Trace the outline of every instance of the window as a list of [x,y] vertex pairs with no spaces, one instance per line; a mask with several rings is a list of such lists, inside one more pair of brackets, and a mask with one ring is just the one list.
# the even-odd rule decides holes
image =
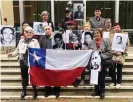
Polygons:
[[15,23],[20,23],[19,8],[19,1],[13,1],[13,5],[14,15],[14,23],[17,24]]
[[41,17],[40,16],[41,12],[46,10],[47,11],[48,11],[50,15],[49,16],[49,21],[51,21],[51,1],[50,0],[48,1],[33,1],[36,2],[36,11],[37,9],[36,15],[37,13],[36,18],[37,18],[36,21],[42,21]]
[[54,6],[55,10],[54,8],[55,20],[55,25],[60,22],[62,21],[60,20],[63,20],[65,16],[65,11],[64,13],[66,6],[67,8],[67,2],[69,1],[56,1],[54,2]]
[[133,1],[120,1],[120,5],[119,9],[120,7],[119,14],[119,21],[123,29],[133,29]]

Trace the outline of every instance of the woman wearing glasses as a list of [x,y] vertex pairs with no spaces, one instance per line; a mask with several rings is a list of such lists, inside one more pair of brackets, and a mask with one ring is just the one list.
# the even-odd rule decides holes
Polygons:
[[[16,50],[10,53],[8,53],[8,57],[14,57],[18,55],[19,55],[20,65],[21,72],[22,82],[22,92],[21,96],[22,100],[27,94],[26,93],[26,88],[28,85],[28,67],[29,69],[28,62],[28,48],[40,48],[39,42],[35,39],[33,37],[34,33],[33,35],[33,29],[30,27],[26,27],[24,31],[24,35],[25,37],[21,39],[20,40],[18,45],[16,49],[14,49]],[[32,85],[33,89],[33,99],[36,99],[37,97],[37,93],[36,86]]]

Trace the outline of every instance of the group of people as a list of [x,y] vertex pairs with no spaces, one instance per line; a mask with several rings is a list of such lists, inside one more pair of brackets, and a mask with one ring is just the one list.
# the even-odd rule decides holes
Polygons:
[[[105,96],[105,83],[106,69],[109,68],[111,73],[112,83],[110,86],[113,86],[120,87],[122,79],[122,70],[125,59],[125,56],[127,52],[129,45],[130,47],[129,38],[126,45],[126,47],[125,52],[116,51],[112,51],[111,48],[112,43],[115,33],[120,33],[122,32],[121,27],[119,23],[115,23],[113,26],[110,18],[105,19],[101,17],[101,9],[97,7],[94,11],[95,16],[90,18],[90,20],[84,23],[83,28],[83,32],[85,35],[85,40],[83,44],[79,43],[64,43],[62,33],[58,33],[53,37],[52,33],[53,35],[54,28],[53,23],[48,21],[48,18],[49,14],[46,10],[41,13],[42,21],[44,23],[46,23],[49,25],[45,26],[44,30],[46,34],[44,35],[39,35],[35,36],[32,27],[29,26],[28,22],[25,22],[22,24],[21,37],[17,47],[15,51],[13,52],[8,53],[9,58],[10,57],[16,56],[19,54],[22,83],[22,92],[21,96],[22,100],[27,94],[26,92],[26,88],[28,85],[28,48],[37,48],[54,49],[58,49],[77,50],[81,49],[84,50],[88,50],[90,49],[99,51],[104,52],[108,52],[112,54],[113,56],[112,61],[113,59],[113,65],[111,66],[105,66],[101,64],[101,68],[99,72],[98,81],[98,85],[95,85],[95,89],[93,94],[91,95],[94,96],[99,95],[102,100]],[[65,12],[66,16],[64,20],[62,26],[65,32],[66,29],[73,31],[74,30],[79,30],[80,27],[75,26],[75,22],[71,16],[72,12],[67,9],[66,7]],[[60,86],[56,86],[53,88],[50,86],[45,86],[45,97],[48,97],[53,91],[57,99],[60,95]],[[32,85],[33,89],[33,99],[37,99],[37,91],[36,86]],[[81,76],[81,81],[82,82],[78,83],[79,85],[83,85],[84,84],[85,76],[85,71],[84,71]],[[108,39],[103,38],[103,32],[105,31],[110,32],[109,37]],[[77,79],[76,79],[74,83],[71,83],[75,86],[77,86]],[[52,45],[52,40],[56,41],[54,45]],[[117,73],[115,71],[117,67]],[[50,26],[49,24],[50,22],[51,24]],[[117,74],[117,78],[116,75],[116,73]],[[127,33],[122,33],[125,34]]]

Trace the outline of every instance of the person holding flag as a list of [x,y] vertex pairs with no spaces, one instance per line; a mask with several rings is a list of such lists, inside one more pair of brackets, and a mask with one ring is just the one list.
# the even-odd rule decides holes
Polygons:
[[[24,30],[24,35],[25,37],[21,39],[20,39],[19,43],[16,49],[15,50],[15,51],[8,53],[8,57],[14,57],[18,55],[19,55],[19,58],[20,62],[19,60],[21,72],[22,82],[22,90],[21,99],[22,99],[27,95],[26,91],[26,87],[29,85],[28,82],[29,81],[28,70],[29,66],[28,61],[28,49],[31,48],[40,48],[39,42],[35,39],[33,37],[34,33],[33,35],[33,29],[30,27],[26,27]],[[33,99],[36,99],[37,97],[37,93],[36,86],[32,85],[33,89]]]
[[[46,33],[46,35],[43,35],[40,39],[39,41],[41,49],[42,48],[49,49],[53,49],[52,44],[52,27],[48,25],[49,26],[47,26],[44,28]],[[50,94],[51,96],[52,90],[51,86],[45,86],[45,95],[43,96],[48,97]],[[57,98],[58,98],[60,94],[60,87],[54,87],[53,91],[54,89],[54,93],[56,97]]]

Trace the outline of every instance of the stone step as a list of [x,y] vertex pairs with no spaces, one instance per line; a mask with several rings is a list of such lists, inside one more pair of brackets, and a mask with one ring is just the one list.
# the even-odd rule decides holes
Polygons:
[[[72,86],[68,86],[64,87],[62,85],[61,89],[66,90],[70,89],[68,90],[73,89],[71,90],[83,89],[94,89],[94,86],[87,85],[89,86],[80,86],[76,87]],[[133,92],[133,86],[122,86],[118,87],[118,88],[114,86],[115,87],[105,86],[105,90],[106,89],[112,90],[110,89],[114,90],[112,89],[117,90],[121,89],[124,90],[132,90]],[[0,86],[1,90],[21,90],[22,88],[22,86]],[[44,86],[40,87],[42,86],[36,88],[39,90],[45,89],[44,88]],[[32,89],[32,86],[28,86],[27,89]]]
[[[64,100],[68,98],[69,99],[73,99],[71,98],[78,99],[82,99],[91,98],[91,99],[95,98],[99,98],[99,96],[96,96],[94,97],[90,95],[94,92],[89,90],[84,91],[86,90],[83,91],[79,90],[81,91],[69,92],[61,92],[60,95],[60,101],[63,102],[64,102]],[[115,102],[117,102],[117,98],[123,99],[128,98],[133,98],[133,93],[131,92],[120,92],[117,90],[112,92],[105,91],[105,97],[104,101],[105,100],[109,98],[112,98],[116,100]],[[2,101],[4,99],[9,99],[13,100],[13,99],[17,100],[21,100],[20,99],[21,92],[20,91],[18,92],[2,92],[1,97]],[[42,99],[38,101],[45,100],[46,102],[50,102],[48,101],[52,102],[53,99],[55,99],[55,96],[53,95],[48,96],[50,97],[45,98],[44,95],[45,92],[39,92],[38,95],[37,99]],[[32,92],[26,92],[29,94],[23,99],[26,99],[25,102],[28,102],[29,99],[32,99]],[[101,101],[96,101],[99,102]]]
[[[2,81],[1,86],[11,86],[9,85],[16,86],[21,86],[21,84],[22,86],[21,81]],[[127,82],[123,82],[122,80],[121,86],[133,86],[133,81],[131,82],[132,81]],[[89,82],[90,81],[85,81],[84,84],[84,86],[86,86],[90,85]],[[105,85],[108,86],[112,83],[111,81],[109,82],[105,82]],[[79,80],[79,82],[80,82],[80,81]],[[80,85],[79,84],[79,86],[80,86]]]
[[2,62],[1,65],[2,66],[10,67],[11,66],[19,67],[19,63],[17,62],[12,62],[8,61],[10,62]]
[[[11,86],[9,85],[16,86],[21,86],[22,84],[21,85],[21,80],[5,80],[1,81],[1,86]],[[125,86],[129,86],[133,85],[133,81],[127,80],[122,80],[122,84],[120,85]],[[108,86],[113,83],[112,82],[111,80],[106,80],[105,82],[106,86]],[[91,85],[89,83],[91,82],[89,80],[85,80],[84,86],[85,85],[86,86]],[[77,84],[78,82],[78,86],[81,80],[78,79]]]
[[18,59],[18,57],[10,57],[12,58],[8,57],[4,57],[0,58],[1,61],[10,61],[8,60],[13,61],[17,61]]

